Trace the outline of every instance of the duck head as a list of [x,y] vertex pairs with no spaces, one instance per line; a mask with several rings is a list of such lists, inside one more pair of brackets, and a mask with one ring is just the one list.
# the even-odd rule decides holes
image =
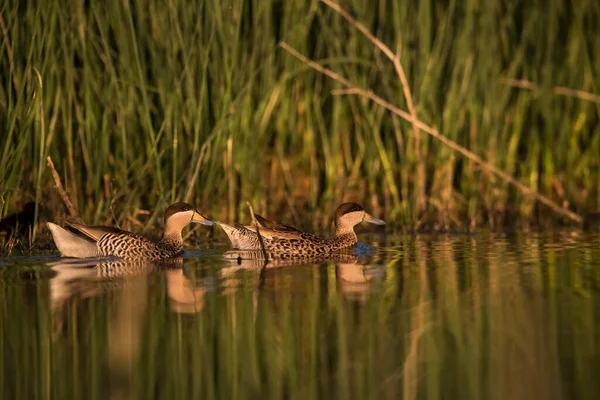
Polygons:
[[198,223],[211,226],[215,225],[215,222],[203,216],[191,205],[183,202],[178,202],[170,205],[167,209],[164,216],[165,226],[165,235],[179,234],[180,235],[183,228],[190,223]]
[[365,211],[363,207],[356,203],[347,202],[349,203],[344,203],[337,208],[335,218],[336,234],[343,234],[353,230],[354,226],[362,222],[365,222],[377,225],[385,225],[385,221],[374,217]]

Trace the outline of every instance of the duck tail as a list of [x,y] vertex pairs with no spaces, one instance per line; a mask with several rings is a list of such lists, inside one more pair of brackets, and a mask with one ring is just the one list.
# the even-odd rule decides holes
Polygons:
[[239,228],[217,221],[214,222],[221,227],[228,237],[230,241],[233,248],[238,248],[239,244],[238,237],[239,237],[238,230]]
[[95,241],[90,240],[67,230],[51,222],[47,222],[47,225],[52,234],[55,243],[62,256],[67,257],[84,258],[101,256],[100,255]]
[[228,237],[231,243],[233,249],[253,249],[257,248],[254,242],[258,243],[256,240],[256,233],[252,231],[241,225],[233,226],[221,222],[215,221],[224,230]]

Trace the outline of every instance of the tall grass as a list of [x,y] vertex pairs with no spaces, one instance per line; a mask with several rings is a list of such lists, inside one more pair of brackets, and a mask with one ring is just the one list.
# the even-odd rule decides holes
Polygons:
[[[36,267],[28,279],[23,268],[0,268],[0,346],[3,356],[0,365],[0,392],[3,398],[260,398],[309,398],[470,399],[543,398],[596,399],[600,393],[600,386],[595,378],[600,358],[597,321],[600,281],[598,235],[578,236],[570,233],[553,235],[423,237],[409,235],[393,239],[393,250],[374,260],[386,274],[355,285],[342,281],[338,265],[312,265],[268,270],[260,292],[253,287],[258,271],[239,271],[223,279],[221,265],[210,265],[206,259],[186,259],[186,276],[199,287],[207,288],[201,312],[193,314],[175,314],[167,298],[165,273],[97,283],[91,294],[77,294],[59,307],[53,308],[49,292],[59,279]],[[74,290],[82,284],[65,285]]]
[[[64,212],[44,160],[51,156],[77,208],[88,223],[115,219],[122,224],[137,218],[140,209],[161,211],[169,201],[186,199],[213,216],[233,220],[246,217],[244,201],[251,200],[258,211],[306,225],[327,226],[332,210],[343,200],[355,200],[398,226],[436,222],[440,226],[469,226],[517,221],[530,222],[551,213],[502,182],[482,173],[476,165],[424,135],[417,146],[410,126],[360,98],[330,95],[337,84],[311,71],[276,47],[281,39],[405,109],[401,87],[391,66],[358,31],[317,1],[231,0],[169,1],[39,2],[7,0],[3,3],[0,48],[0,121],[4,131],[0,140],[0,192],[6,213],[26,200],[38,200],[53,218]],[[409,78],[419,118],[439,128],[442,133],[560,203],[584,214],[600,209],[600,104],[555,94],[552,89],[559,85],[599,94],[600,5],[595,1],[530,1],[480,2],[394,2],[343,2],[344,6],[392,49],[400,46],[401,61]],[[519,89],[503,83],[505,78],[528,79],[540,86],[538,90]],[[419,211],[417,191],[424,184],[427,200],[425,211]],[[425,166],[425,182],[419,182],[417,149]]]

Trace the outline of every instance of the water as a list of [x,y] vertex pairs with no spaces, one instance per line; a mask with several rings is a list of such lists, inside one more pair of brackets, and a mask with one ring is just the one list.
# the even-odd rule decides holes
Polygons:
[[224,260],[223,250],[195,251],[167,265],[105,263],[94,267],[57,264],[58,256],[17,257],[0,260],[0,348],[2,352],[0,398],[75,398],[152,399],[208,398],[473,399],[600,399],[600,234],[564,231],[542,234],[512,234],[361,236],[361,241],[374,244],[376,250],[370,255],[314,264],[268,268],[261,273],[261,262]]

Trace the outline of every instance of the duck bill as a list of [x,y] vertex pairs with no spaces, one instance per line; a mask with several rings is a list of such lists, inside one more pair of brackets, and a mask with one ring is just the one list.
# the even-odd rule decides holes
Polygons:
[[194,211],[191,222],[196,223],[198,223],[210,226],[214,226],[215,222],[211,220],[206,218],[196,211]]
[[369,214],[365,212],[364,221],[365,222],[377,225],[385,225],[385,223],[383,220],[376,218]]

